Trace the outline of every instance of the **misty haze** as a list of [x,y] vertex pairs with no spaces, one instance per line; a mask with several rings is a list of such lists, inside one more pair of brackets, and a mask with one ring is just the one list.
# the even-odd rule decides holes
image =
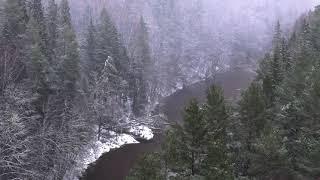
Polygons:
[[0,180],[320,180],[320,2],[316,0],[0,0]]

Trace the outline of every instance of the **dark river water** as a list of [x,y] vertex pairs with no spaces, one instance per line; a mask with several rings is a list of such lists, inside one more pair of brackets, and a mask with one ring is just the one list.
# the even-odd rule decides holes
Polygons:
[[[130,144],[109,152],[101,156],[98,161],[88,168],[85,175],[79,179],[84,180],[125,180],[125,178],[129,173],[132,168],[136,164],[139,157],[148,152],[153,152],[160,149],[162,136],[159,134],[155,134],[155,138],[150,141],[144,141],[139,144]],[[214,82],[210,81],[206,81],[197,83],[178,91],[172,95],[163,99],[161,103],[161,107],[159,111],[163,113],[167,116],[169,122],[178,122],[182,120],[182,112],[184,108],[192,98],[196,98],[203,102],[206,96],[206,89]],[[237,70],[224,73],[218,74],[214,83],[220,85],[224,89],[225,95],[228,99],[232,100],[240,94],[241,90],[245,89],[255,76],[255,74],[245,71]]]
[[142,141],[138,144],[133,144],[125,145],[118,149],[113,150],[107,153],[100,157],[98,161],[92,166],[88,168],[85,175],[80,179],[87,180],[124,180],[127,175],[129,174],[130,170],[144,153],[150,152],[154,152],[160,148],[160,139],[161,135],[159,134],[149,141]]

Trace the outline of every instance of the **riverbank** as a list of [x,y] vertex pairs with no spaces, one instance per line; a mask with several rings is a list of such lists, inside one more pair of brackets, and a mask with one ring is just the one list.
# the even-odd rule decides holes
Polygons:
[[124,180],[127,175],[129,174],[131,169],[142,155],[146,153],[156,151],[160,149],[162,134],[156,134],[152,140],[140,140],[140,142],[136,144],[128,144],[121,147],[117,149],[111,150],[110,152],[106,153],[99,158],[96,162],[91,164],[86,171],[83,176],[79,180]]

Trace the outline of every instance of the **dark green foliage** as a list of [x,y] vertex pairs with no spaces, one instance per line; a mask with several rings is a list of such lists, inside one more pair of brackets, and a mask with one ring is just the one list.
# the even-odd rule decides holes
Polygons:
[[[229,118],[227,108],[224,99],[222,89],[216,86],[212,86],[208,91],[207,102],[203,107],[199,105],[197,101],[193,100],[190,103],[185,109],[184,117],[184,121],[182,125],[174,125],[166,134],[160,158],[161,165],[160,172],[171,179],[225,179],[233,179],[233,170],[230,151],[228,147],[229,138],[227,133],[229,124],[228,123]],[[131,178],[133,174],[141,174],[142,172],[141,168],[144,167],[144,164],[139,164],[129,177]]]
[[203,113],[201,109],[196,101],[191,101],[190,105],[185,110],[184,123],[181,129],[183,131],[177,133],[182,135],[180,140],[184,146],[179,150],[183,153],[181,158],[186,164],[186,168],[187,174],[193,176],[200,173],[201,156],[203,156],[202,151],[206,133],[205,124]]
[[230,150],[228,147],[229,138],[227,133],[229,125],[229,117],[228,110],[224,98],[223,91],[220,87],[216,86],[212,86],[208,92],[206,105],[204,107],[206,124],[207,126],[206,131],[207,156],[205,160],[203,168],[207,179],[220,179],[222,180],[233,179],[232,164]]
[[24,0],[7,0],[5,4],[4,11],[6,21],[2,34],[3,44],[7,44],[14,45],[17,47],[15,48],[19,48],[24,44],[20,44],[22,39],[24,38],[24,34],[26,30],[26,26],[29,18],[27,14],[26,5],[26,1]]
[[120,36],[116,28],[116,27],[112,21],[110,16],[105,8],[104,8],[101,13],[100,18],[100,22],[97,28],[97,33],[98,33],[97,37],[99,37],[97,40],[98,44],[97,49],[98,67],[101,71],[104,63],[106,59],[110,56],[111,57],[115,60],[116,69],[121,73],[120,75],[126,79],[128,78],[129,66],[129,59],[127,55],[126,50],[121,41]]
[[59,60],[59,64],[58,68],[60,80],[62,84],[59,85],[62,87],[58,88],[62,90],[71,97],[76,90],[77,82],[79,80],[80,72],[79,62],[80,60],[78,49],[79,51],[78,43],[76,39],[76,35],[73,29],[71,22],[71,18],[69,5],[67,0],[62,0],[60,4],[59,11],[59,28],[57,44],[58,49],[57,50],[57,56]]
[[242,94],[242,98],[239,103],[239,117],[241,125],[241,130],[239,135],[240,137],[241,146],[240,150],[241,156],[236,158],[238,162],[236,165],[240,172],[236,172],[246,177],[249,173],[248,171],[250,167],[251,162],[249,156],[254,150],[253,146],[256,138],[260,136],[265,126],[266,122],[265,116],[266,112],[266,105],[265,100],[262,89],[260,84],[256,83],[252,83],[249,87],[247,91]]
[[127,180],[151,180],[149,179],[156,180],[164,180],[166,179],[163,174],[162,167],[162,163],[160,154],[156,153],[152,153],[154,154],[148,154],[141,158],[140,162],[137,162],[140,164],[131,172],[133,172],[130,176],[125,179]]
[[91,81],[94,75],[94,73],[98,73],[100,68],[99,67],[99,63],[97,57],[97,41],[96,43],[97,37],[95,36],[97,36],[95,27],[93,23],[93,19],[91,17],[90,21],[88,29],[87,27],[86,41],[84,49],[85,49],[85,56],[87,63],[87,70],[89,73],[90,79]]
[[151,53],[149,47],[149,42],[148,31],[145,23],[142,17],[141,18],[138,27],[135,33],[135,37],[131,45],[131,57],[133,60],[132,67],[132,71],[133,79],[129,82],[131,82],[134,90],[132,91],[133,105],[133,111],[136,116],[142,116],[145,111],[146,111],[146,107],[145,107],[148,103],[149,99],[151,95],[151,89],[152,81],[155,81],[152,70],[153,70],[153,65],[151,57]]
[[33,0],[29,3],[31,3],[30,7],[31,15],[35,22],[35,23],[39,30],[38,32],[40,37],[39,45],[43,54],[44,54],[46,58],[50,60],[51,58],[52,53],[51,50],[53,49],[49,49],[49,41],[47,31],[46,19],[45,19],[43,10],[42,1],[43,0]]
[[3,29],[1,29],[0,50],[0,58],[2,63],[0,65],[0,94],[2,94],[6,87],[10,84],[21,80],[26,77],[25,65],[26,61],[25,57],[26,55],[26,31],[29,18],[27,13],[26,4],[26,0],[8,0],[4,3],[3,18],[5,19]]
[[[287,45],[285,41],[282,41],[282,50],[273,49],[273,55],[266,58],[262,63],[259,72],[263,85],[261,90],[266,98],[267,106],[263,106],[255,105],[247,109],[255,110],[255,107],[261,107],[258,114],[261,115],[255,115],[251,124],[244,124],[244,129],[257,131],[254,127],[259,128],[259,133],[253,134],[250,148],[251,150],[247,157],[248,159],[247,168],[248,176],[260,179],[314,179],[319,177],[319,164],[317,163],[320,153],[316,150],[319,146],[319,140],[317,140],[319,129],[318,112],[317,108],[319,98],[316,92],[317,86],[319,67],[318,40],[320,37],[318,34],[319,18],[318,7],[309,17],[304,17],[299,22],[298,28],[290,39]],[[240,103],[240,116],[243,108],[245,103]],[[260,101],[256,100],[254,102],[263,102],[263,96]],[[283,58],[278,58],[279,51]],[[257,94],[252,92],[246,96]],[[246,99],[244,95],[242,102]],[[274,45],[278,44],[275,40]]]
[[262,89],[260,85],[256,83],[253,83],[248,89],[247,91],[243,93],[242,98],[239,104],[240,106],[239,112],[241,121],[244,126],[248,128],[248,139],[259,136],[261,131],[264,127],[265,123],[264,115],[266,106],[264,98]]
[[[54,51],[56,47],[57,44],[56,43],[58,35],[58,6],[55,1],[56,0],[50,0],[49,3],[46,18],[47,23],[48,39],[48,49],[54,53]],[[56,56],[54,55],[56,54],[52,54],[53,58]]]

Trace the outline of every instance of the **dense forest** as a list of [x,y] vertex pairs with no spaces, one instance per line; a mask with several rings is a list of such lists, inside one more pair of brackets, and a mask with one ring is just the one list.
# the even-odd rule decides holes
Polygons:
[[320,125],[318,109],[320,105],[320,8],[301,16],[316,3],[311,0],[304,3],[285,0],[281,3],[262,1],[236,3],[232,0],[223,2],[204,0],[177,1],[169,0],[122,0],[0,0],[0,179],[45,180],[77,179],[79,175],[75,170],[87,152],[90,144],[97,141],[103,143],[112,137],[122,133],[133,134],[132,127],[149,127],[159,130],[159,124],[165,124],[160,116],[154,114],[160,100],[176,91],[196,82],[214,78],[216,74],[240,68],[258,74],[255,80],[242,94],[237,103],[225,100],[222,89],[215,83],[208,91],[207,102],[203,104],[194,99],[185,110],[183,123],[172,124],[166,133],[161,151],[145,155],[127,178],[131,180],[170,179],[315,179],[320,177]]
[[320,138],[319,130],[320,126],[319,113],[320,98],[319,94],[320,70],[319,64],[320,60],[319,48],[320,32],[320,8],[319,5],[314,11],[300,18],[297,22],[293,32],[288,39],[284,36],[279,22],[275,28],[272,51],[266,54],[259,66],[256,79],[242,95],[237,105],[233,106],[229,105],[223,95],[223,90],[214,84],[208,91],[206,103],[201,104],[194,100],[185,110],[183,123],[174,125],[166,134],[166,139],[160,152],[148,154],[142,158],[139,164],[127,179],[131,180],[152,179],[222,179],[239,179],[314,180],[320,177]]
[[111,129],[115,131],[126,125],[128,117],[140,117],[144,115],[152,93],[152,77],[145,75],[154,69],[151,59],[148,44],[148,35],[143,18],[141,18],[136,30],[135,43],[138,45],[130,59],[117,30],[106,9],[102,10],[97,22],[90,16],[84,43],[80,45],[72,23],[69,4],[67,0],[61,0],[58,5],[54,0],[50,0],[45,10],[41,0],[24,1],[20,0],[6,0],[1,7],[4,20],[2,26],[0,56],[0,95],[0,118],[0,175],[1,179],[62,179],[67,171],[74,165],[76,157],[83,150],[84,146],[98,134],[98,139],[102,130]]

